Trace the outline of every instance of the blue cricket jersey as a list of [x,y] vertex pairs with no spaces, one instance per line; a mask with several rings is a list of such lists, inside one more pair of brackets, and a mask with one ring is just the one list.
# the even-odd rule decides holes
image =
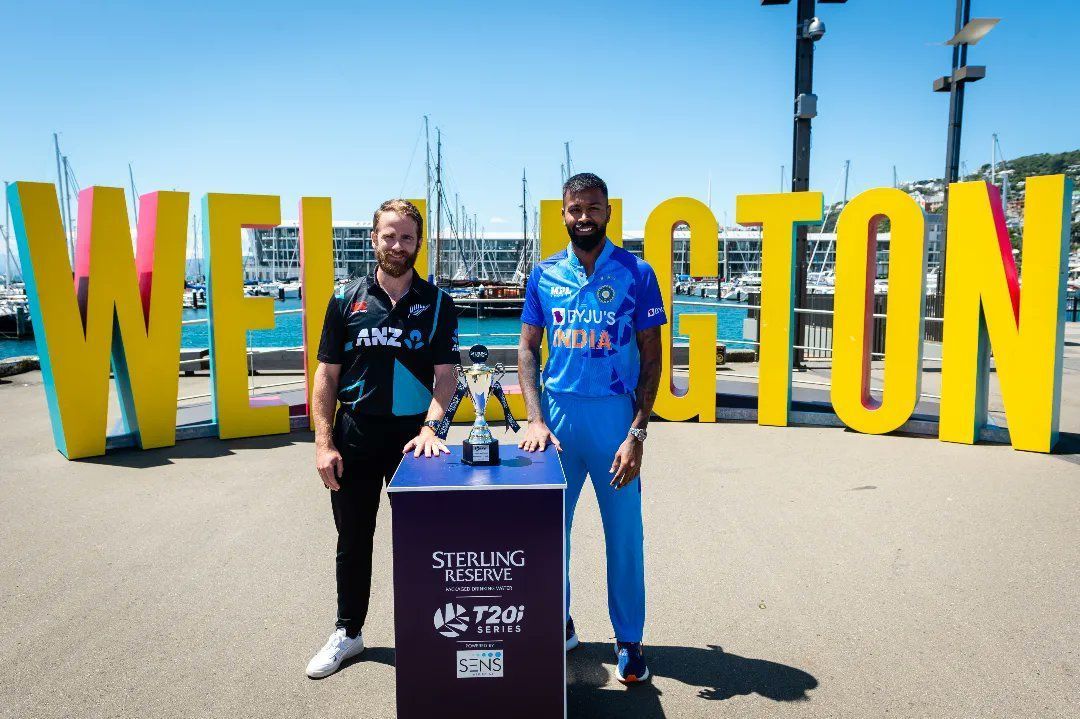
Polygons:
[[522,318],[523,323],[547,328],[549,355],[543,374],[545,388],[554,392],[596,397],[632,394],[636,389],[640,371],[636,332],[667,323],[667,319],[655,274],[649,265],[607,239],[605,246],[598,258],[592,275],[587,277],[584,268],[570,246],[538,264],[529,276]]

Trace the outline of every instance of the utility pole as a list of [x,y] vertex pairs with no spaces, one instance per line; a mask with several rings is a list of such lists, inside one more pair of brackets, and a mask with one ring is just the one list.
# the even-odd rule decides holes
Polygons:
[[952,46],[951,74],[934,80],[933,87],[934,92],[948,92],[950,97],[942,212],[942,228],[937,291],[942,293],[945,289],[949,186],[958,180],[965,85],[985,78],[986,66],[967,66],[967,48],[982,39],[997,23],[997,19],[980,18],[970,19],[970,0],[956,0],[954,36],[945,43]]
[[780,167],[780,187],[779,192],[782,193],[785,191],[785,179],[786,175],[785,170],[785,165],[782,164]]
[[566,160],[566,171],[567,179],[573,176],[573,172],[569,145],[570,145],[569,141],[565,141],[564,145]]
[[436,201],[437,205],[436,220],[436,231],[433,237],[432,248],[435,255],[435,283],[438,283],[441,272],[441,235],[442,205],[443,191],[441,179],[441,130],[436,127],[437,137],[436,186]]
[[[815,0],[797,0],[797,34],[795,54],[793,152],[791,188],[793,192],[808,191],[811,142],[811,119],[816,116],[816,97],[813,93],[813,70],[814,40],[806,30],[815,13]],[[797,260],[795,271],[796,292],[795,301],[797,309],[805,307],[808,266],[807,225],[799,224],[796,229],[795,253]],[[795,313],[795,345],[805,345],[805,318],[803,314]],[[804,369],[803,350],[794,349],[793,365],[797,369]]]
[[132,163],[128,162],[129,175],[132,197],[131,201],[132,203],[133,215],[136,225],[138,224],[138,198],[133,175]]
[[898,188],[898,184],[897,173],[896,165],[892,165],[893,177],[893,186],[894,188]]
[[[813,92],[813,60],[815,43],[825,35],[825,25],[815,14],[817,0],[796,0],[797,8],[794,84],[793,154],[791,180],[792,192],[809,191],[809,180],[811,137],[811,120],[817,116],[817,97]],[[807,225],[801,224],[796,227],[795,260],[795,298],[796,308],[803,308],[805,304],[808,266]],[[805,343],[805,322],[803,314],[795,312],[795,338],[797,346]],[[793,368],[804,370],[802,350],[794,349]],[[761,0],[762,5],[789,5],[791,0]],[[847,0],[821,0],[822,3],[843,3]]]

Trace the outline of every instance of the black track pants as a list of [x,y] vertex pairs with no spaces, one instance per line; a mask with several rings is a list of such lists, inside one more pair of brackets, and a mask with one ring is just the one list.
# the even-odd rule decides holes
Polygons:
[[337,627],[345,627],[349,636],[355,636],[362,629],[368,612],[372,567],[372,546],[377,514],[383,487],[391,478],[401,459],[403,446],[418,433],[425,415],[404,417],[352,415],[342,409],[337,414],[334,431],[335,445],[343,457],[344,469],[339,482],[342,489],[330,492],[333,515],[338,534],[336,561],[337,603]]

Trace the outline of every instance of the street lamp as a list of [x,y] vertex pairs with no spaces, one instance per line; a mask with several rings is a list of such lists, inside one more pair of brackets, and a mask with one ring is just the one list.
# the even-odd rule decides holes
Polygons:
[[939,252],[938,293],[944,291],[946,268],[947,216],[950,183],[958,181],[964,96],[966,84],[983,79],[986,74],[985,66],[967,65],[967,47],[978,43],[999,22],[999,18],[970,18],[970,0],[957,0],[956,7],[954,36],[944,43],[953,47],[951,74],[938,78],[933,83],[933,92],[949,92],[950,98],[946,163],[942,212],[942,238]]
[[[811,121],[817,114],[817,96],[812,92],[814,43],[825,35],[825,25],[815,14],[817,0],[797,0],[793,153],[791,187],[793,192],[808,191],[811,141]],[[806,225],[798,225],[796,231],[796,305],[801,309],[805,304],[808,265],[807,230]],[[805,343],[804,314],[796,313],[795,335],[799,346]],[[805,368],[803,364],[803,350],[795,349],[793,360],[794,367],[801,370]],[[791,0],[760,0],[763,6],[790,4]],[[847,0],[819,0],[823,3],[843,4]]]

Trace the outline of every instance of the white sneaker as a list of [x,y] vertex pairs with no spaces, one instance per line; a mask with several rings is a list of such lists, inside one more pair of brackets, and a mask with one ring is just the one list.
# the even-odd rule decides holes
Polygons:
[[306,669],[307,676],[311,678],[323,678],[337,671],[344,660],[359,654],[364,650],[362,633],[353,638],[347,637],[346,628],[337,628],[330,636],[324,647],[311,659]]

